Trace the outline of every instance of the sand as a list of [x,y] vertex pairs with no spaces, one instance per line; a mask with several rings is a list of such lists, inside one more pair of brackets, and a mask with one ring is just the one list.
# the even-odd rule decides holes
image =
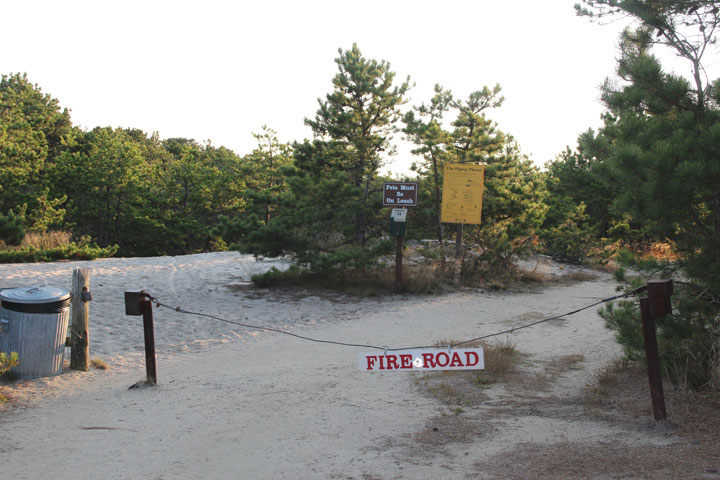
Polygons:
[[[13,386],[13,406],[0,408],[0,469],[3,478],[149,479],[420,478],[499,478],[484,467],[495,455],[511,452],[527,442],[546,444],[592,440],[654,445],[668,443],[663,434],[567,414],[595,373],[620,355],[620,349],[593,308],[560,320],[517,331],[498,339],[513,342],[524,355],[521,367],[528,385],[510,389],[500,383],[484,389],[487,401],[459,409],[440,400],[421,387],[422,372],[368,373],[358,370],[357,355],[363,348],[313,343],[277,333],[255,331],[235,325],[161,308],[154,310],[159,386],[127,389],[145,378],[142,318],[124,315],[124,291],[143,289],[166,304],[242,322],[277,328],[320,339],[395,347],[424,345],[447,339],[463,340],[511,328],[579,308],[615,294],[615,284],[609,274],[595,272],[593,279],[577,282],[552,282],[527,292],[489,292],[477,289],[439,296],[383,296],[361,300],[347,295],[310,292],[262,292],[248,286],[251,275],[286,263],[261,261],[232,252],[183,256],[42,264],[0,265],[0,287],[51,285],[69,289],[74,267],[89,268],[93,300],[90,307],[90,356],[102,359],[111,367],[21,382]],[[540,415],[522,402],[532,398],[564,407],[564,416]],[[571,270],[537,259],[522,266],[550,276],[561,276]],[[574,358],[574,368],[552,370],[558,358]]]

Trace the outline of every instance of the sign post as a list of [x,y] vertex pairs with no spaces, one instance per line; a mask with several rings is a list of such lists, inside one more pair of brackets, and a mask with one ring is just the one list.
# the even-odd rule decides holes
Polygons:
[[405,182],[385,182],[383,185],[383,205],[394,207],[391,212],[390,227],[390,234],[396,236],[396,257],[395,264],[396,268],[395,283],[395,292],[399,294],[402,290],[402,272],[403,240],[406,230],[407,209],[404,207],[413,207],[417,205],[417,200],[418,184]]
[[156,363],[153,320],[151,297],[143,290],[139,291],[125,292],[125,299],[126,315],[137,316],[143,315],[143,323],[145,346],[146,361],[147,385],[157,385],[157,380]]
[[396,268],[395,283],[395,292],[399,294],[402,290],[402,274],[403,252],[403,239],[406,229],[406,223],[407,209],[393,208],[391,214],[391,234],[396,235],[396,253],[395,264]]

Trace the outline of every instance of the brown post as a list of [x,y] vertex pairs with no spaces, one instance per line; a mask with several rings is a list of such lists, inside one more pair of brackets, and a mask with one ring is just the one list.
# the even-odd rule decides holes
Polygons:
[[85,371],[89,371],[89,302],[90,298],[89,289],[89,269],[84,269],[76,268],[73,273],[72,284],[71,322],[70,337],[71,355],[70,368],[76,370]]
[[647,367],[653,411],[654,420],[663,420],[667,417],[660,368],[658,348],[654,318],[650,315],[650,300],[647,298],[640,298],[640,304],[643,334],[645,346]]
[[463,224],[459,222],[456,226],[455,252],[455,256],[456,260],[461,259],[462,255],[462,250],[463,228]]
[[143,318],[144,334],[146,361],[147,383],[153,385],[157,384],[156,361],[155,355],[154,332],[152,308],[152,303],[149,297],[145,294],[141,294],[140,303],[140,308]]
[[402,265],[403,259],[403,236],[397,234],[396,241],[396,260],[395,262],[396,268],[395,289],[396,293],[401,293],[402,289],[403,279]]

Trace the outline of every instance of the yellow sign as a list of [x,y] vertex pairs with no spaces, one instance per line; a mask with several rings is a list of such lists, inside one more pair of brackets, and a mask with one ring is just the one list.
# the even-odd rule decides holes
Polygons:
[[441,221],[445,223],[477,224],[481,223],[482,202],[484,175],[484,166],[473,164],[454,164],[446,163],[444,169]]

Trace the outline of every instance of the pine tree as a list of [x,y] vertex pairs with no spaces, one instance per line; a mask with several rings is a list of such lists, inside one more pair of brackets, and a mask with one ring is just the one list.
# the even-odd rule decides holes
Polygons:
[[55,202],[54,207],[64,202],[53,199],[48,199],[46,189],[50,186],[45,175],[58,155],[65,150],[72,141],[77,132],[73,131],[68,110],[60,108],[58,100],[42,92],[39,86],[31,84],[25,74],[3,75],[0,81],[0,213],[13,209],[17,212],[24,207],[28,211],[28,218],[32,223],[28,226],[36,230],[40,229],[40,224],[35,225],[33,221],[37,217],[41,223],[46,222],[43,202]]
[[333,79],[333,91],[319,101],[319,109],[313,119],[306,119],[306,124],[312,128],[315,138],[294,145],[294,165],[286,170],[287,191],[279,201],[280,214],[271,217],[266,224],[247,234],[240,244],[242,250],[257,255],[272,256],[291,255],[297,263],[316,271],[327,271],[339,268],[364,268],[372,265],[379,255],[389,250],[391,244],[382,238],[386,230],[386,218],[380,216],[382,209],[378,173],[384,154],[393,151],[390,141],[400,115],[399,108],[409,87],[409,78],[397,86],[388,62],[364,58],[356,44],[349,51],[339,50],[338,72]]
[[[451,92],[438,85],[429,105],[423,104],[404,116],[405,132],[417,146],[412,152],[423,157],[418,169],[422,187],[426,185],[433,189],[435,201],[433,212],[440,226],[440,201],[444,163],[468,163],[485,165],[485,185],[483,199],[482,224],[477,226],[456,226],[456,246],[459,250],[465,239],[479,245],[484,261],[507,264],[512,255],[526,252],[533,246],[536,231],[542,221],[546,209],[543,203],[544,186],[538,171],[520,149],[512,137],[499,130],[497,124],[484,114],[487,110],[501,106],[504,99],[500,94],[500,86],[486,87],[471,93],[466,100],[455,99]],[[446,114],[455,114],[446,130],[442,121]],[[439,226],[436,231],[442,241],[442,230]]]
[[[649,268],[667,275],[678,272],[683,281],[675,297],[676,313],[659,324],[659,338],[665,369],[670,365],[692,365],[693,387],[709,381],[720,363],[717,350],[719,344],[720,254],[720,90],[720,80],[706,84],[704,80],[703,55],[715,45],[720,18],[717,2],[694,0],[657,1],[647,0],[620,2],[613,0],[587,0],[585,8],[577,7],[581,14],[599,17],[623,14],[637,21],[636,28],[624,31],[620,44],[621,54],[617,69],[619,80],[607,80],[603,86],[602,98],[608,109],[600,132],[609,148],[603,161],[607,163],[611,181],[616,183],[620,189],[613,206],[641,224],[646,231],[657,238],[670,240],[678,260],[669,264],[635,263],[638,269]],[[638,317],[637,307],[624,305],[616,312],[606,309],[605,316],[609,324],[618,330],[619,338],[628,349],[638,349],[625,327]],[[653,51],[658,46],[670,49],[691,66],[687,78],[675,73],[667,73]]]

